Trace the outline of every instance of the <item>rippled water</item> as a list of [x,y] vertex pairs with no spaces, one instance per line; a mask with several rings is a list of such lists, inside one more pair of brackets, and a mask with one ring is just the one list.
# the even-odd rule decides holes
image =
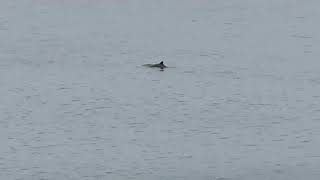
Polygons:
[[[95,180],[102,179],[119,179],[192,180],[196,179],[217,180],[282,180],[319,179],[320,157],[319,149],[320,137],[320,99],[319,26],[317,22],[320,14],[318,10],[320,3],[315,0],[306,2],[289,0],[198,1],[186,0],[169,1],[143,0],[136,2],[124,0],[77,1],[3,0],[0,7],[0,115],[0,179],[49,179]],[[162,60],[170,67],[162,71],[140,65],[148,63],[157,63]]]

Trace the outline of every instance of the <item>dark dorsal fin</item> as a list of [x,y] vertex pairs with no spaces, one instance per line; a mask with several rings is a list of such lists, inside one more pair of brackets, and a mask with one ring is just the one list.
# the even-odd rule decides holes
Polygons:
[[159,64],[162,65],[164,64],[162,60]]

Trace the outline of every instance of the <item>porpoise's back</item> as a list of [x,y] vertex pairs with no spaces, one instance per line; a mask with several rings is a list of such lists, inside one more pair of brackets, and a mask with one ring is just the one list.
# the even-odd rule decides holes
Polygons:
[[163,61],[159,62],[161,63],[155,64],[145,64],[142,66],[151,67],[155,67],[163,69],[163,68],[167,68],[168,67],[164,65]]

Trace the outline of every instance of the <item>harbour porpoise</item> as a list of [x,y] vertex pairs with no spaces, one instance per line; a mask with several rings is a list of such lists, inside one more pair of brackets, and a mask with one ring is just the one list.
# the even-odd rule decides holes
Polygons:
[[165,66],[163,61],[160,62],[160,63],[154,64],[144,64],[143,66],[154,68],[158,68],[162,69],[167,68],[166,64]]

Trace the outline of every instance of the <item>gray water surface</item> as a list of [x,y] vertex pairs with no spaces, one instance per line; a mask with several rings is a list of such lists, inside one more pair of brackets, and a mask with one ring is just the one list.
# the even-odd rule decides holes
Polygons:
[[[319,53],[320,43],[318,18],[320,2],[315,0],[302,1],[294,0],[229,0],[225,1],[187,0],[143,0],[139,1],[117,0],[78,1],[2,0],[0,8],[0,115],[0,179],[13,180],[54,180],[125,180],[129,179],[152,180],[318,180],[320,164],[320,72]],[[157,63],[162,60],[170,67],[162,71],[140,65],[148,63]]]

